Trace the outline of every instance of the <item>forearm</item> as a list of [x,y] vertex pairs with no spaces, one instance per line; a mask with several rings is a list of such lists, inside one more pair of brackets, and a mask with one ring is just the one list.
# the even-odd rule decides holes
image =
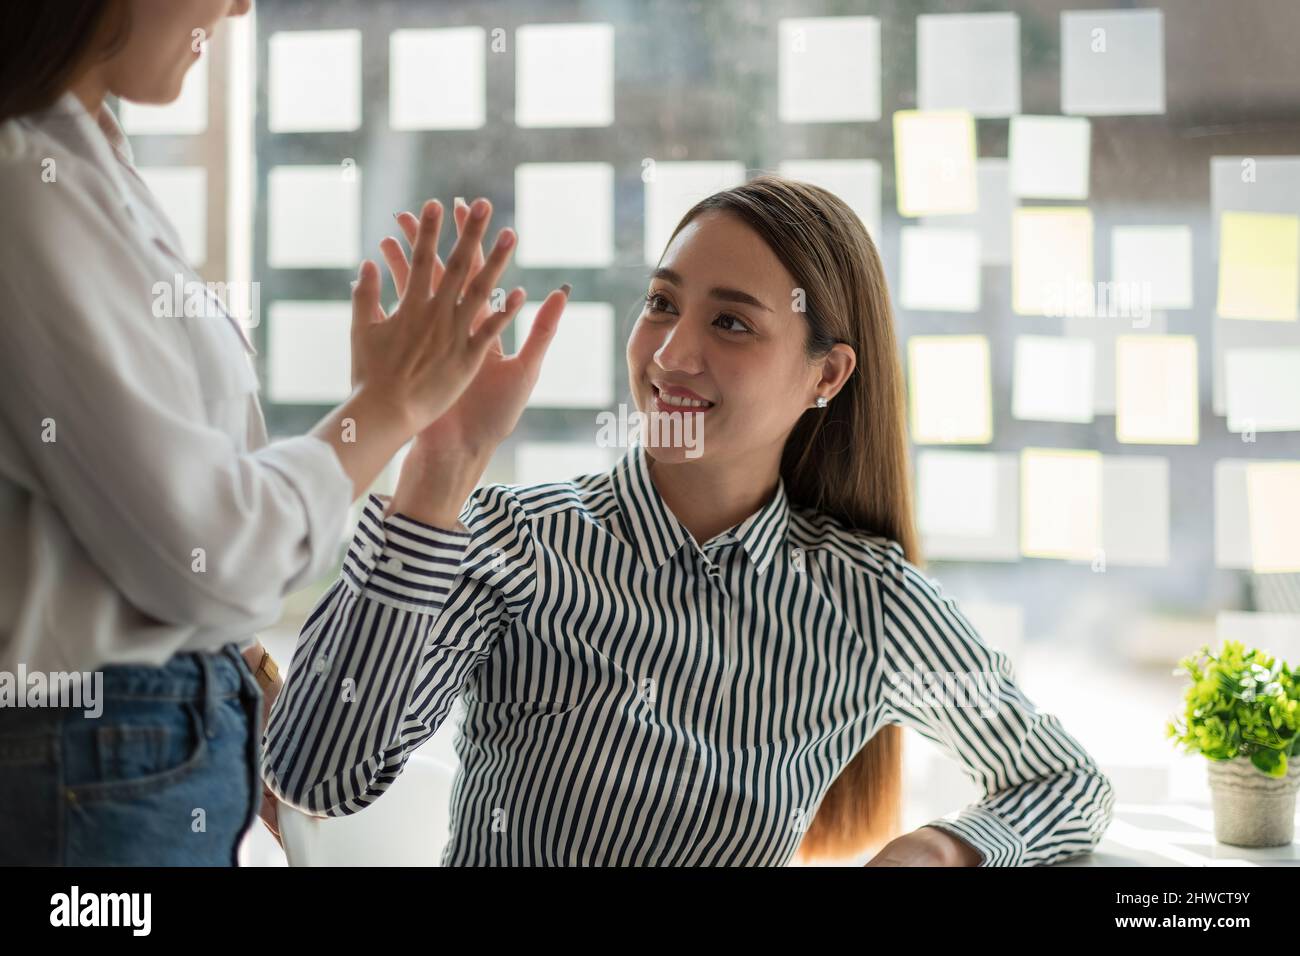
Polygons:
[[395,454],[414,435],[414,428],[403,411],[381,397],[359,389],[315,426],[311,434],[332,446],[344,471],[352,481],[353,501],[365,493]]

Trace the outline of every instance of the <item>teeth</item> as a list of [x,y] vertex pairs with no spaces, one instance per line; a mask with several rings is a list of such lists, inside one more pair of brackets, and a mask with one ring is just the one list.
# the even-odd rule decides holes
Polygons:
[[713,403],[705,401],[700,401],[684,398],[669,395],[659,390],[658,394],[661,401],[666,404],[681,407],[710,407]]

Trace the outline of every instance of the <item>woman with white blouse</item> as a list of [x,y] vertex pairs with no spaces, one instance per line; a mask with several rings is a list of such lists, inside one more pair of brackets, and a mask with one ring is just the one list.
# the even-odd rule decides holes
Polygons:
[[[662,256],[627,344],[627,372],[637,411],[653,416],[694,416],[699,442],[659,442],[668,429],[630,446],[611,470],[535,486],[478,484],[494,450],[515,427],[535,378],[494,352],[458,404],[417,436],[391,500],[371,495],[339,579],[309,616],[269,722],[263,778],[280,799],[319,816],[354,814],[381,799],[415,749],[437,732],[458,696],[464,699],[446,864],[597,865],[775,865],[819,857],[846,858],[876,847],[875,865],[1029,865],[1055,862],[1095,848],[1112,818],[1113,786],[1079,743],[1017,688],[1008,656],[986,644],[940,585],[922,572],[911,512],[902,377],[886,282],[875,246],[857,216],[837,197],[812,186],[766,175],[702,201],[684,216]],[[984,793],[980,801],[900,836],[900,726],[909,726],[947,749]],[[398,287],[420,282],[390,239],[382,247]]]
[[[5,219],[0,265],[0,563],[0,864],[230,864],[260,805],[274,832],[274,804],[264,800],[258,769],[264,699],[279,683],[254,632],[279,620],[282,598],[333,567],[352,501],[366,490],[398,449],[454,403],[525,298],[516,288],[498,313],[479,312],[511,255],[515,235],[504,229],[484,265],[476,258],[491,215],[485,199],[462,217],[463,235],[444,267],[436,252],[443,208],[426,203],[415,233],[411,285],[390,316],[379,307],[381,276],[374,262],[363,263],[353,289],[353,393],[306,435],[268,444],[245,332],[214,298],[199,309],[160,300],[157,289],[202,282],[180,254],[178,235],[134,168],[129,144],[105,101],[110,94],[139,103],[171,102],[219,21],[248,12],[249,0],[44,0],[0,7],[0,205]],[[565,299],[558,290],[545,300],[529,341],[536,360],[553,334]],[[39,692],[57,685],[78,691],[74,697]]]

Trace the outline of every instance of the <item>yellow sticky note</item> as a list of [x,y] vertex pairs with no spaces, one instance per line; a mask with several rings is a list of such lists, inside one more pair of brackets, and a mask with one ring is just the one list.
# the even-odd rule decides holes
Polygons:
[[1300,215],[1244,212],[1222,212],[1220,222],[1218,313],[1223,318],[1294,321],[1300,316]]
[[915,443],[964,444],[989,443],[992,439],[990,356],[988,339],[981,335],[941,335],[937,336],[912,336],[908,341],[909,387],[909,403],[912,438]]
[[1153,444],[1196,444],[1199,439],[1199,412],[1196,338],[1189,335],[1121,335],[1116,337],[1116,434],[1118,442]]
[[1093,450],[1026,447],[1021,453],[1021,553],[1028,557],[1092,561],[1101,547],[1102,482],[1102,455]]
[[1019,315],[1066,316],[1093,316],[1096,312],[1096,292],[1093,280],[1093,250],[1094,230],[1092,212],[1086,208],[1040,206],[1015,208],[1012,221],[1012,268],[1013,310]]
[[955,110],[916,111],[895,111],[893,118],[895,153],[897,205],[900,215],[907,217],[975,213],[978,207],[975,124],[971,112]]
[[1300,573],[1300,461],[1248,462],[1246,469],[1248,512],[1251,542],[1252,568],[1255,573]]

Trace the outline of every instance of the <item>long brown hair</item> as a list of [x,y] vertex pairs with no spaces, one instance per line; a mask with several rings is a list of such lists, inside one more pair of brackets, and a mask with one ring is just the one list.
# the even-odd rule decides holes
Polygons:
[[[784,446],[780,469],[790,501],[834,517],[849,527],[898,541],[909,561],[922,565],[913,519],[905,415],[905,390],[888,288],[877,248],[857,215],[837,196],[819,187],[768,174],[703,199],[684,215],[673,235],[702,213],[716,209],[735,215],[762,237],[803,290],[807,331],[805,351],[810,361],[823,358],[835,343],[846,343],[856,352],[856,368],[826,409],[808,409],[795,425]],[[841,772],[824,797],[799,849],[799,857],[846,858],[890,840],[901,828],[902,729],[894,724],[881,728]]]
[[97,57],[112,55],[125,41],[129,31],[128,10],[123,0],[13,0],[0,4],[0,121],[48,107],[79,78],[81,71],[92,64]]

